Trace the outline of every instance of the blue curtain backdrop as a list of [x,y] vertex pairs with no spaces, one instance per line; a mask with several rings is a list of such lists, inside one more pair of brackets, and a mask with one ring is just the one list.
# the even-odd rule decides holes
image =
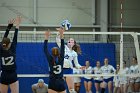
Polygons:
[[[17,50],[17,60],[16,58],[17,66],[17,73],[20,74],[48,74],[48,65],[43,49],[43,43],[18,43]],[[85,61],[88,60],[90,61],[92,67],[94,67],[96,65],[96,61],[100,60],[102,66],[104,58],[108,58],[109,60],[109,64],[113,65],[115,68],[116,63],[115,56],[115,44],[111,43],[80,43],[81,48],[82,50],[82,54],[78,56],[79,62],[81,65],[85,65]],[[36,83],[39,78],[19,78],[20,86],[20,93],[32,93],[31,89],[31,85],[35,83]],[[53,46],[58,46],[54,43],[50,43],[49,46],[50,51]],[[83,83],[83,79],[82,82],[81,91],[85,91],[84,88]],[[42,78],[44,79],[47,84],[48,82],[48,78]],[[95,91],[95,88],[93,83],[93,91]],[[83,93],[85,92],[80,92]],[[93,82],[94,84],[94,81]]]

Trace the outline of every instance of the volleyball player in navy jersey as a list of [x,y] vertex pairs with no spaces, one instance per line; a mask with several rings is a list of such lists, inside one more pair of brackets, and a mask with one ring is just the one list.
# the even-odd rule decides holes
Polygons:
[[44,51],[46,55],[49,65],[49,71],[50,69],[49,74],[49,80],[48,89],[48,93],[66,93],[65,82],[64,83],[63,73],[64,53],[64,48],[65,50],[64,45],[64,37],[63,35],[64,29],[63,28],[59,29],[59,30],[61,41],[60,53],[59,50],[57,47],[53,47],[52,50],[52,55],[49,53],[48,48],[48,39],[50,35],[50,33],[48,30],[45,34],[44,49]]
[[[1,78],[0,82],[1,80],[0,89],[1,93],[7,93],[8,91],[8,86],[10,86],[11,92],[12,93],[19,93],[19,84],[16,71],[16,51],[17,39],[19,27],[19,25],[21,21],[21,17],[19,15],[17,18],[9,21],[9,24],[7,28],[1,43],[0,48],[0,56],[1,68],[2,72],[1,74]],[[16,26],[14,35],[13,40],[11,43],[10,40],[8,37],[9,32],[15,22]]]

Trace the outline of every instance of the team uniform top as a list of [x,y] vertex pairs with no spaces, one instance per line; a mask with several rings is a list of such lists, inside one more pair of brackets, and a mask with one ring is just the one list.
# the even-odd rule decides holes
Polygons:
[[48,91],[48,85],[44,83],[44,86],[40,88],[38,85],[38,84],[39,83],[35,84],[32,85],[33,93],[47,93]]
[[[64,63],[63,68],[72,68],[73,70],[73,66],[72,61],[73,60],[76,67],[79,68],[82,66],[78,63],[78,59],[77,56],[78,56],[76,52],[74,50],[70,50],[66,44],[65,46],[65,50]],[[61,44],[60,37],[61,36],[57,36],[56,39],[57,44],[60,48],[60,42]]]
[[133,65],[131,66],[130,67],[130,74],[138,74],[139,72],[139,70],[138,65]]
[[[120,84],[124,84],[128,83],[129,78],[126,76],[120,76]],[[129,74],[129,69],[130,68],[126,67],[121,70],[123,71],[119,71],[119,74],[124,75],[125,74]]]
[[[0,46],[0,59],[1,61],[0,60],[1,64],[1,70],[4,71],[15,71],[16,69],[16,65],[15,61],[16,57],[16,49],[17,41],[18,29],[15,29],[14,38],[13,36],[13,41],[10,48],[7,50],[3,49],[1,44]],[[7,29],[4,35],[5,38],[8,36],[9,32],[10,29]]]
[[[89,66],[89,67],[85,69],[85,74],[92,74],[93,72],[93,70],[91,66]],[[92,79],[92,76],[85,76],[84,78],[88,79]]]
[[[114,67],[111,65],[109,65],[105,66],[105,65],[101,67],[102,74],[105,74],[106,75],[114,73],[115,71]],[[113,76],[103,76],[104,79],[108,79],[112,77]]]
[[[139,68],[138,65],[134,65],[130,66],[130,72],[128,73],[133,74],[140,74]],[[139,80],[140,82],[140,77],[137,77]]]
[[48,45],[48,40],[45,40],[44,43],[44,51],[46,55],[49,65],[49,71],[50,69],[49,74],[50,76],[48,77],[52,78],[50,77],[55,78],[53,77],[58,78],[62,78],[63,76],[63,72],[62,70],[63,68],[62,69],[63,65],[64,61],[63,63],[64,59],[64,39],[61,39],[61,46],[60,55],[60,59],[58,60],[54,58],[52,57],[54,56],[51,56],[48,50],[48,46],[47,43]]
[[[82,70],[80,69],[73,68],[73,74],[82,74]],[[81,78],[79,77],[74,77],[74,83],[81,82]]]
[[[93,68],[94,74],[102,74],[101,68],[95,67]],[[98,77],[94,77],[94,80],[100,80],[101,82],[102,79],[99,75]]]

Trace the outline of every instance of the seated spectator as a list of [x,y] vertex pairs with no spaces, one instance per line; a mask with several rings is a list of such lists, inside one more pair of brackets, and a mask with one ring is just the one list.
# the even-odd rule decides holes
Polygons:
[[44,83],[44,80],[43,79],[39,79],[38,82],[38,83],[32,85],[32,92],[35,93],[48,93],[48,84]]

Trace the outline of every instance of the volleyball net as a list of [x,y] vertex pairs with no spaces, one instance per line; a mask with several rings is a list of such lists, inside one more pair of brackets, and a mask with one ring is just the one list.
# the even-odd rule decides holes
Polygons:
[[[85,60],[89,60],[91,66],[94,67],[96,66],[96,61],[100,61],[102,67],[104,64],[104,58],[108,58],[109,60],[109,64],[113,65],[114,69],[118,63],[120,66],[120,70],[124,69],[123,68],[123,62],[125,61],[128,68],[132,65],[132,59],[134,56],[137,57],[139,67],[140,69],[140,46],[139,48],[140,42],[140,33],[132,32],[78,32],[66,31],[65,34],[65,41],[66,43],[69,38],[74,38],[79,45],[81,46],[82,54],[78,55],[78,59],[80,64],[85,67]],[[32,31],[19,31],[18,39],[17,54],[17,61],[18,73],[19,71],[18,77],[48,77],[48,66],[47,61],[44,55],[43,47],[44,37],[44,31],[30,32]],[[53,46],[57,46],[56,43],[55,37],[58,32],[54,31],[51,31],[51,35],[49,39],[49,49],[50,51]],[[71,76],[71,75],[75,77],[80,76],[80,77],[87,76],[116,76],[116,74],[110,74],[106,75],[102,74],[95,75],[97,74],[86,74],[80,73],[82,74],[78,74],[64,75],[65,76]],[[128,74],[123,76],[130,76],[139,77],[138,73],[134,75],[133,75]],[[0,31],[0,35],[1,41],[4,34],[4,31]],[[13,33],[15,32],[11,31],[10,32],[9,36],[12,40]]]

